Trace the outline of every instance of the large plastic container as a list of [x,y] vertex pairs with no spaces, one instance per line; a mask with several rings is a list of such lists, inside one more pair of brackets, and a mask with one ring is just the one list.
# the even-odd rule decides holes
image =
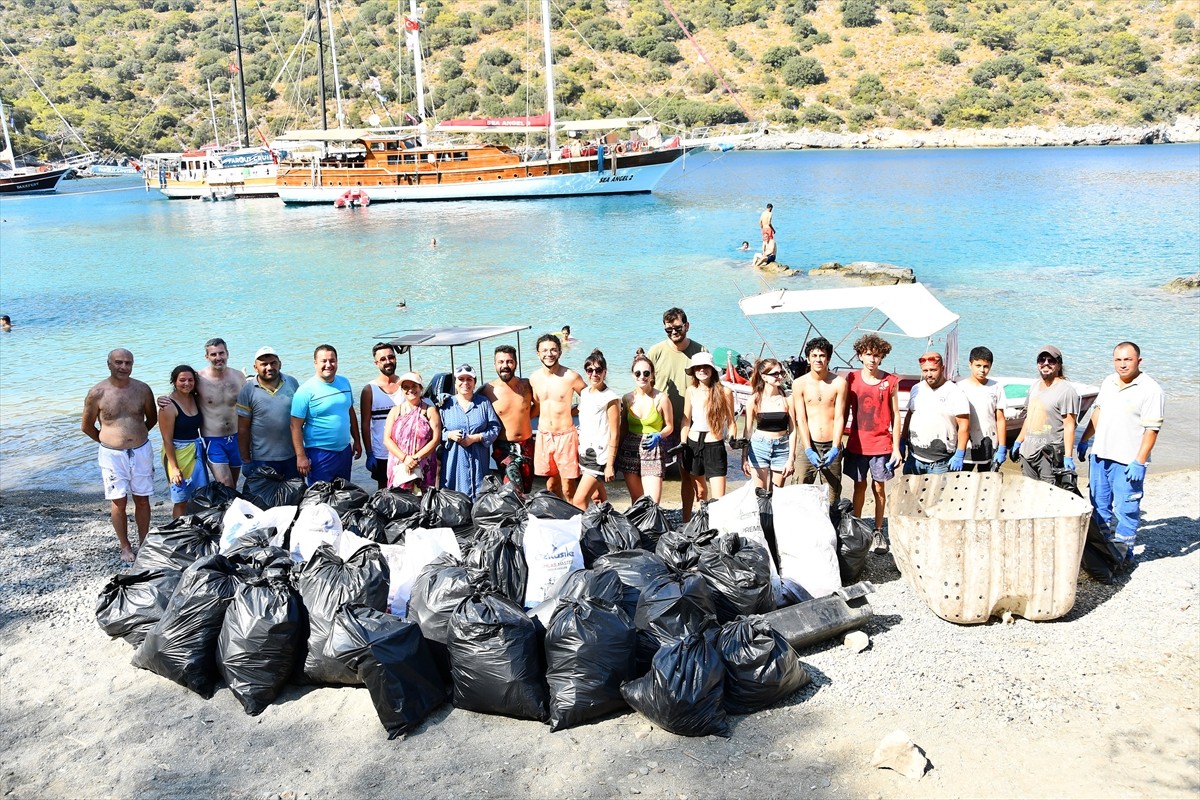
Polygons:
[[1016,474],[961,472],[936,475],[899,477],[894,481],[888,500],[890,535],[894,560],[907,581],[939,617],[954,623],[981,623],[1006,611],[1030,620],[1051,620],[1066,614],[1074,604],[1079,569],[1091,507],[1077,495]]

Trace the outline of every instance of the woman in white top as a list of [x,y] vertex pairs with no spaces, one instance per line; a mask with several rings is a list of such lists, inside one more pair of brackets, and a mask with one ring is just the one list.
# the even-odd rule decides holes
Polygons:
[[783,367],[777,359],[767,358],[757,362],[751,377],[752,397],[746,408],[745,432],[748,437],[748,445],[743,454],[743,471],[752,478],[755,489],[765,489],[771,486],[780,487],[795,470],[798,432],[795,416],[794,397],[783,394]]
[[577,408],[579,423],[579,463],[582,475],[571,503],[584,510],[594,492],[601,502],[608,500],[604,484],[614,477],[620,430],[620,397],[606,386],[607,363],[602,352],[596,348],[583,363],[587,386],[580,394]]
[[736,424],[732,391],[721,383],[709,352],[701,352],[694,355],[686,372],[691,376],[690,387],[686,390],[681,431],[683,466],[694,482],[695,496],[700,501],[719,498],[724,495],[728,462],[724,439],[736,437]]

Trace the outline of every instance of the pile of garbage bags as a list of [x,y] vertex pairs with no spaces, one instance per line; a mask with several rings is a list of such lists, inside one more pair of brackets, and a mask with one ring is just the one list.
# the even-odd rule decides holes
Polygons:
[[623,513],[602,502],[582,513],[547,491],[525,496],[492,478],[475,500],[451,490],[369,492],[342,480],[304,487],[267,471],[248,476],[241,494],[215,483],[197,493],[183,516],[149,533],[130,572],[114,576],[98,597],[95,615],[102,630],[134,646],[132,663],[210,698],[219,684],[227,685],[248,715],[262,713],[289,683],[365,686],[389,738],[406,734],[447,701],[463,709],[548,723],[553,732],[633,708],[666,730],[683,735],[729,735],[726,715],[753,713],[789,698],[810,680],[795,651],[764,615],[792,601],[827,595],[861,574],[871,534],[843,508],[829,512],[820,487],[787,487],[768,494],[747,487],[701,507],[689,523],[675,530],[657,505],[643,497]]

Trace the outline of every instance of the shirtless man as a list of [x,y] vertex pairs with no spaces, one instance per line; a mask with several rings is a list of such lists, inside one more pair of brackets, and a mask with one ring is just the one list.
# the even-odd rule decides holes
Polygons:
[[775,230],[773,226],[773,205],[768,203],[765,209],[760,216],[760,226],[762,234],[762,239],[764,243],[775,237]]
[[804,347],[811,370],[797,379],[793,385],[800,445],[804,448],[805,458],[796,458],[798,478],[802,484],[813,484],[819,474],[827,486],[831,507],[840,500],[842,473],[841,449],[848,393],[848,385],[846,379],[829,372],[829,363],[834,348],[825,337],[814,337]]
[[235,488],[242,463],[238,447],[236,401],[239,392],[246,381],[246,376],[241,372],[227,368],[228,357],[227,346],[223,339],[213,338],[205,342],[205,357],[210,365],[199,372],[197,386],[203,417],[201,432],[205,442],[206,457],[213,475],[218,481]]
[[374,363],[381,374],[363,388],[360,398],[360,408],[361,438],[366,447],[366,467],[376,482],[379,489],[385,488],[387,481],[387,451],[384,441],[386,420],[395,403],[395,395],[401,385],[396,373],[397,360],[395,351],[391,344],[379,342],[372,349]]
[[515,348],[510,345],[499,345],[494,351],[494,367],[498,378],[484,386],[481,392],[491,403],[502,424],[501,435],[493,442],[492,457],[502,470],[504,483],[515,482],[524,494],[532,491],[534,451],[532,418],[538,415],[538,406],[529,380],[516,376],[517,361]]
[[543,366],[531,376],[530,382],[538,412],[539,426],[535,440],[535,474],[547,477],[547,488],[563,499],[573,497],[577,481],[581,475],[578,459],[578,432],[572,421],[572,399],[575,394],[582,392],[586,385],[579,374],[560,365],[561,345],[558,337],[552,334],[543,334],[537,341],[538,356]]
[[752,262],[752,267],[762,267],[775,262],[777,255],[777,247],[775,237],[771,237],[763,241],[762,250],[760,253],[756,254]]
[[153,453],[148,434],[157,423],[157,409],[152,391],[146,383],[130,378],[135,358],[127,349],[115,349],[109,353],[107,363],[111,376],[92,387],[85,399],[81,427],[83,433],[99,444],[98,460],[104,483],[106,499],[111,500],[110,517],[120,545],[122,561],[131,563],[136,559],[128,537],[127,498],[131,492],[134,497],[134,515],[141,545],[148,533],[151,513],[149,499],[153,492]]

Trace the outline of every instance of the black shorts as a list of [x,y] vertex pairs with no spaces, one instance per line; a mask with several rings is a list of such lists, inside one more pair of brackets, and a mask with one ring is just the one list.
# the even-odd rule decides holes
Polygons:
[[691,475],[697,477],[725,477],[728,467],[728,457],[724,440],[706,441],[707,435],[702,432],[700,440],[688,440],[682,452],[682,466]]
[[376,456],[375,465],[369,471],[372,478],[378,482],[382,482],[386,483],[387,477],[388,458],[386,454],[382,457]]

